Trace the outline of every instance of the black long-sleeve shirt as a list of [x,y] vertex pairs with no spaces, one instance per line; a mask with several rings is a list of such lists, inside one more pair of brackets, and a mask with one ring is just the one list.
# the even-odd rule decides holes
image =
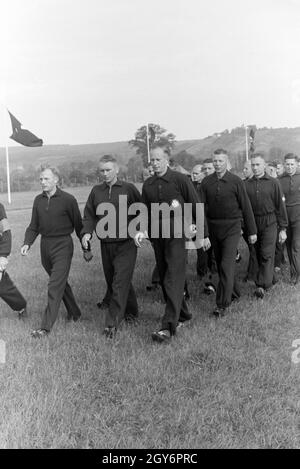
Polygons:
[[10,227],[7,219],[6,212],[4,207],[0,202],[0,257],[8,257],[11,252],[12,239]]
[[75,230],[77,236],[80,240],[80,235],[82,227],[82,220],[78,204],[74,196],[58,188],[56,191],[50,198],[44,192],[36,197],[33,205],[31,221],[25,233],[24,245],[28,245],[31,246],[39,234],[45,237],[57,237],[69,235]]
[[[186,211],[183,204],[191,204],[192,214],[192,221],[201,224],[201,220],[197,220],[196,205],[202,203],[190,179],[185,175],[168,168],[166,173],[162,176],[155,175],[147,179],[144,183],[142,191],[142,199],[148,210],[148,230],[150,238],[153,232],[151,224],[151,212],[153,208],[152,204],[161,204],[164,202],[171,206],[176,207],[177,203],[181,206],[182,221],[184,224],[184,216]],[[208,237],[208,230],[206,220],[203,213],[204,237]],[[174,227],[172,224],[172,219],[171,217],[170,233],[174,232]],[[162,219],[161,217],[159,229],[161,233],[161,227]],[[174,217],[176,217],[176,212],[174,209]],[[182,227],[182,233],[184,233],[184,227]]]
[[257,178],[254,176],[246,181],[245,180],[245,185],[255,218],[258,217],[268,216],[268,224],[275,223],[276,221],[280,229],[287,227],[288,223],[286,210],[283,199],[283,194],[279,182],[275,179],[266,174],[261,177]]
[[279,178],[279,180],[285,199],[285,203],[287,207],[291,207],[293,206],[300,205],[300,174],[296,173],[292,176],[291,176],[286,173]]
[[218,178],[216,173],[206,176],[201,183],[201,187],[202,199],[205,204],[208,221],[220,220],[244,220],[244,224],[247,232],[249,235],[253,235],[257,233],[255,221],[253,213],[249,199],[247,195],[244,183],[239,177],[227,171],[222,178]]
[[[101,184],[94,186],[89,195],[84,211],[82,234],[92,234],[95,230],[99,239],[104,242],[114,242],[123,241],[129,238],[128,225],[135,217],[134,215],[127,215],[128,208],[134,203],[141,202],[141,195],[137,188],[132,184],[118,179],[111,187],[105,181]],[[104,218],[107,218],[107,223],[102,224]],[[124,197],[126,195],[126,201]]]

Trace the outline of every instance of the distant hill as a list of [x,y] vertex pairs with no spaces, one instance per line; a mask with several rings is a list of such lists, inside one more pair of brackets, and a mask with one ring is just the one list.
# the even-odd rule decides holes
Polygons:
[[[95,161],[102,155],[109,153],[114,154],[119,160],[121,164],[125,166],[130,158],[135,155],[135,150],[129,146],[127,142],[114,142],[110,143],[102,143],[79,145],[46,145],[42,147],[32,148],[28,148],[20,146],[9,148],[11,169],[31,164],[36,167],[42,163],[49,162],[58,165],[68,162]],[[202,139],[186,140],[177,142],[173,153],[175,154],[185,151],[191,154],[197,159],[203,159],[209,157],[214,149],[219,148],[224,148],[228,150],[233,164],[237,158],[241,159],[245,152],[245,133],[244,128],[238,127],[229,131],[227,130]],[[256,151],[263,151],[266,155],[267,159],[279,158],[284,154],[288,152],[294,152],[300,155],[300,127],[295,128],[262,128],[256,130],[255,139],[255,147]],[[5,166],[5,149],[0,147],[0,167]]]

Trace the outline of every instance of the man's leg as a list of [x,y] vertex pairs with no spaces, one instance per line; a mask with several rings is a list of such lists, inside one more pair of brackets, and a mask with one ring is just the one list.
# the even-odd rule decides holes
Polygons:
[[73,251],[73,243],[71,237],[62,237],[60,238],[42,238],[41,245],[41,250],[42,264],[49,275],[48,290],[48,303],[43,315],[41,328],[50,331],[58,315],[60,304],[65,292],[68,277],[70,269]]
[[288,231],[287,246],[288,254],[290,262],[291,270],[291,276],[294,281],[297,282],[300,280],[300,220],[297,220],[290,226]]
[[[105,327],[117,327],[124,318],[126,313],[136,317],[138,314],[137,303],[135,293],[131,282],[135,265],[137,253],[137,249],[132,239],[131,240],[113,243],[102,243],[105,244],[114,244],[108,248],[111,250],[110,255],[113,267],[112,290],[112,294],[105,321]],[[107,257],[102,258],[102,260],[108,261]],[[108,275],[106,273],[106,277],[110,280]]]
[[265,289],[271,288],[273,284],[274,270],[274,264],[276,243],[277,233],[277,227],[275,223],[266,227],[259,232],[257,241],[258,247],[257,255],[259,267],[256,283],[257,287]]
[[183,322],[192,318],[188,310],[184,297],[184,288],[186,276],[186,258],[185,239],[165,239],[165,255],[166,269],[163,282],[163,288],[165,292],[166,302],[166,306],[164,315],[162,319],[162,329],[168,329],[172,335],[175,334],[177,325],[179,321]]
[[197,275],[201,278],[202,278],[207,274],[208,266],[208,256],[207,252],[204,251],[203,248],[199,248],[198,250],[197,248]]
[[216,303],[218,308],[227,308],[232,303],[232,296],[239,297],[239,289],[235,277],[235,264],[236,252],[240,237],[240,233],[234,233],[229,235],[224,239],[218,239],[215,237],[212,238],[212,245],[214,250],[219,276],[219,281],[216,294]]
[[26,301],[20,292],[14,284],[10,278],[7,272],[3,272],[1,277],[0,284],[0,297],[9,305],[12,310],[21,312],[26,306]]

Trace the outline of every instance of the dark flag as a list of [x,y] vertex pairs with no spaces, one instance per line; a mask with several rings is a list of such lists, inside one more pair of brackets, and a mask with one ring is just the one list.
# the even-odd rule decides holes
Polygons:
[[18,143],[19,143],[25,146],[32,147],[38,147],[43,145],[43,140],[34,135],[33,133],[28,130],[24,129],[21,128],[22,124],[8,111],[10,116],[12,127],[13,134],[9,137]]
[[149,134],[150,147],[152,146],[154,142],[156,137],[155,130],[150,125],[148,126]]
[[252,126],[249,133],[250,143],[250,147],[249,149],[251,154],[253,154],[255,150],[254,143],[255,134],[255,130]]

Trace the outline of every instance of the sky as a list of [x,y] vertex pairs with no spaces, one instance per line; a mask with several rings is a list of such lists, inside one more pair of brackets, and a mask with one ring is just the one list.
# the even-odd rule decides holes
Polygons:
[[231,129],[244,123],[272,127],[300,127],[300,0],[290,0],[144,0],[0,0],[1,27],[0,36],[0,146],[4,146],[11,131],[7,108],[22,122],[23,126],[45,140],[45,144],[79,144],[130,140],[138,128],[148,122],[156,123],[175,134],[178,140],[202,138],[225,129]]

